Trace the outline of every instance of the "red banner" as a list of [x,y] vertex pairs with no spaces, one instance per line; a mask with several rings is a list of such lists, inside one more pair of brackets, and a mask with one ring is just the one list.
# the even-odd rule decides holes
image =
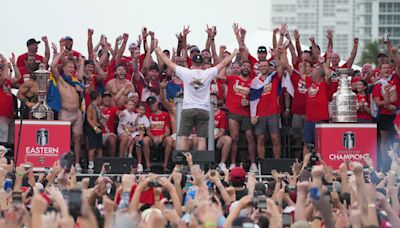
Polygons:
[[358,161],[364,164],[364,159],[368,156],[373,160],[375,168],[377,161],[377,133],[376,124],[341,123],[333,123],[329,124],[316,124],[315,144],[316,152],[319,153],[324,161],[335,169],[339,168],[340,164],[344,161]]
[[61,155],[69,151],[70,151],[70,122],[62,121],[50,121],[28,120],[23,120],[21,131],[21,136],[18,157],[16,159],[17,153],[18,138],[20,127],[20,120],[15,120],[15,139],[14,158],[17,165],[31,161],[35,169],[41,168],[52,167],[54,162],[59,159]]

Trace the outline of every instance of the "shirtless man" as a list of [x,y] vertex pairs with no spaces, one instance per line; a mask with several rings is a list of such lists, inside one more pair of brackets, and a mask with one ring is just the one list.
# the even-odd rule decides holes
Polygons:
[[37,103],[38,99],[38,84],[36,80],[36,76],[34,74],[30,74],[30,79],[26,81],[20,86],[17,94],[17,98],[21,101],[21,113],[23,117],[23,119],[29,119],[29,113],[33,106]]
[[117,101],[117,106],[120,107],[126,104],[128,97],[129,92],[135,92],[135,88],[134,87],[130,81],[126,79],[126,70],[124,66],[119,64],[116,68],[115,73],[115,78],[111,80],[106,83],[105,90],[110,92],[112,94],[113,98],[117,95],[120,90],[130,85],[131,89],[123,92],[123,93],[119,98]]
[[79,93],[83,91],[79,85],[75,86],[72,85],[65,80],[67,80],[72,78],[75,71],[75,66],[72,61],[68,60],[63,64],[62,73],[60,74],[57,66],[60,59],[65,53],[67,49],[63,49],[53,60],[51,66],[51,70],[55,79],[56,79],[61,99],[61,109],[59,113],[59,119],[62,120],[71,122],[72,130],[72,136],[74,145],[75,159],[75,167],[77,172],[81,172],[82,169],[79,163],[81,154],[81,144],[80,144],[83,132],[83,124],[82,113],[79,108],[80,106],[79,97]]

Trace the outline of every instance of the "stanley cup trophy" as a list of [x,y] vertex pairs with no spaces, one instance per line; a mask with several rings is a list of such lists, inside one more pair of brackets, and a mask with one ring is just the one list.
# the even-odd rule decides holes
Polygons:
[[333,102],[333,113],[332,122],[357,122],[357,98],[355,93],[351,89],[351,79],[350,75],[353,69],[337,69],[336,72],[339,76],[339,84],[337,92],[333,96],[332,102]]
[[50,72],[45,69],[45,65],[44,64],[40,64],[38,70],[33,73],[36,77],[36,80],[38,84],[38,102],[32,109],[29,114],[29,119],[46,120],[53,120],[54,118],[54,114],[52,110],[48,106],[46,102],[47,90],[47,83]]

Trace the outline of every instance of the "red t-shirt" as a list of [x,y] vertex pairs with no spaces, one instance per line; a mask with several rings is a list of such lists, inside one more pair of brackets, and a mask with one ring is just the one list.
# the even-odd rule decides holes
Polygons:
[[227,117],[225,112],[221,110],[219,110],[215,113],[214,120],[214,124],[216,129],[227,129]]
[[[280,76],[279,75],[275,75],[272,80],[271,82],[264,86],[264,89],[262,94],[257,105],[256,117],[257,116],[261,117],[274,115],[280,113],[279,105],[278,100],[279,99],[278,92],[278,88],[280,84],[281,80]],[[266,80],[260,77],[256,77],[256,78],[252,80],[259,80],[263,82]]]
[[[357,103],[360,105],[367,104],[367,107],[370,107],[369,101],[367,95],[363,95],[357,94]],[[357,113],[357,118],[359,119],[368,120],[372,120],[372,116],[369,114],[367,112],[358,110]]]
[[[333,100],[332,99],[333,94],[336,92],[339,84],[339,80],[340,78],[338,74],[335,71],[336,68],[331,67],[330,69],[331,71],[330,73],[332,74],[331,79],[331,81],[329,85],[329,101]],[[336,67],[339,69],[345,68],[349,68],[346,63],[341,66]]]
[[308,92],[307,91],[306,110],[306,120],[315,122],[316,121],[320,121],[329,120],[328,103],[328,87],[326,81],[324,80],[318,83],[313,83],[310,77],[306,77],[306,85]]
[[0,85],[0,116],[2,116],[8,118],[12,118],[13,116],[14,101],[13,98],[11,90],[11,83],[9,79],[8,79],[4,81],[2,85]]
[[148,116],[150,124],[150,131],[153,136],[161,136],[166,133],[166,129],[171,127],[170,118],[168,113],[163,111],[161,111],[160,114],[158,114],[150,113]]
[[256,76],[260,73],[259,68],[260,68],[259,61],[250,54],[248,54],[248,59],[252,67],[252,71],[251,72],[250,78],[252,78]]
[[[400,90],[396,88],[400,88],[398,76],[397,75],[393,75],[390,81],[387,82],[392,86],[390,90],[390,97],[395,96],[397,96],[397,100],[398,101],[394,102],[389,103],[396,106],[399,106],[399,94]],[[372,97],[374,98],[379,97],[383,102],[384,98],[382,94],[382,84],[380,83],[374,86],[372,93]],[[379,112],[380,114],[393,115],[395,112],[382,107]]]
[[251,79],[250,78],[246,81],[242,80],[240,76],[235,76],[231,75],[233,76],[227,76],[227,85],[228,89],[227,93],[226,106],[228,109],[230,113],[242,115],[246,116],[250,116],[250,110],[249,106],[243,107],[241,105],[241,101],[242,97],[244,97],[248,100],[249,100],[249,96]]
[[[148,188],[147,190],[142,192],[140,198],[139,203],[150,205],[153,205],[155,202],[153,188]],[[134,183],[130,192],[130,200],[129,200],[131,203],[132,198],[137,187],[136,183],[135,185]],[[116,196],[116,204],[118,205],[120,202],[121,198],[121,194],[119,191]],[[160,198],[160,200],[163,199],[163,195],[161,193]]]
[[106,122],[105,127],[103,124],[102,127],[102,133],[112,133],[116,134],[116,130],[118,117],[117,114],[119,110],[118,109],[116,106],[106,107],[102,106],[101,109],[103,117],[104,118]]
[[295,70],[294,70],[291,76],[291,80],[295,90],[294,89],[294,94],[292,102],[292,112],[293,114],[304,115],[306,114],[306,106],[307,90],[306,83]]
[[373,75],[376,79],[378,77],[379,79],[380,75],[380,71],[381,71],[380,67],[376,67],[378,68],[375,68],[373,72]]
[[[133,73],[133,68],[132,64],[133,62],[133,58],[130,56],[122,56],[120,60],[120,64],[122,64],[126,69],[127,78],[131,78]],[[138,62],[139,68],[140,71],[142,69],[144,60],[146,55],[144,54],[140,54],[138,60],[139,58],[139,64]]]
[[[25,53],[21,55],[17,58],[17,67],[21,70],[22,67],[26,67],[26,62],[25,62],[28,55],[28,53]],[[43,63],[44,59],[44,57],[40,55],[36,54],[35,53],[35,58],[36,62],[40,62]]]

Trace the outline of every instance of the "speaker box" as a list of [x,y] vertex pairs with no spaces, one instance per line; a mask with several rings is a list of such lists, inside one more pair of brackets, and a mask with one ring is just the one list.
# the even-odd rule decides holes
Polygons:
[[94,158],[95,167],[94,170],[95,173],[100,173],[102,167],[104,163],[110,163],[110,170],[106,173],[113,174],[129,174],[131,171],[131,167],[133,167],[137,166],[137,161],[132,158],[128,158],[110,157],[103,157],[101,158]]
[[270,175],[272,170],[274,169],[278,171],[279,172],[287,172],[291,173],[291,167],[295,161],[295,159],[264,159],[260,161],[261,169],[261,174],[264,175]]
[[215,156],[215,151],[194,151],[196,150],[188,151],[178,150],[174,150],[172,153],[172,160],[175,164],[176,160],[176,155],[181,152],[190,152],[192,155],[193,162],[194,164],[205,163],[213,163],[216,161]]

